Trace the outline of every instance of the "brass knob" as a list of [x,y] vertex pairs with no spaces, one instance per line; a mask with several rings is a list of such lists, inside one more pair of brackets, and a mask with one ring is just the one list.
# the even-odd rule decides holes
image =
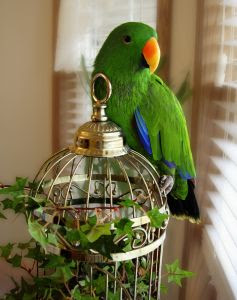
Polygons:
[[[112,86],[110,81],[106,75],[102,73],[96,73],[92,79],[91,86],[91,93],[92,99],[96,102],[94,103],[101,104],[105,104],[109,99],[112,93]],[[106,86],[106,94],[104,98],[102,99],[98,99],[95,94],[95,82],[99,77],[103,78],[105,80]]]
[[[110,81],[106,75],[102,73],[96,73],[92,79],[91,86],[91,96],[95,103],[93,106],[93,113],[91,119],[96,122],[107,121],[108,119],[105,111],[106,105],[106,103],[109,99],[112,93],[112,86]],[[106,84],[106,94],[104,98],[102,99],[98,99],[95,94],[95,81],[100,77],[104,79]]]

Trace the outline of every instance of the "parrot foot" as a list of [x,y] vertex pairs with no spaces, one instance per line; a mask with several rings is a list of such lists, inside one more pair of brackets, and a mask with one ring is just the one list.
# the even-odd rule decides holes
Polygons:
[[172,176],[168,175],[162,175],[160,178],[159,185],[161,193],[165,193],[166,196],[172,189],[174,184],[174,180]]

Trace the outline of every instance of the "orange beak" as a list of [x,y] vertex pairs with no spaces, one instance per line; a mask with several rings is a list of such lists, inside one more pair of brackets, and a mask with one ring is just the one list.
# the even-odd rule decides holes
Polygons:
[[156,38],[155,37],[151,37],[146,43],[142,51],[144,57],[146,61],[149,66],[150,72],[153,73],[157,68],[159,64],[160,58],[160,49]]

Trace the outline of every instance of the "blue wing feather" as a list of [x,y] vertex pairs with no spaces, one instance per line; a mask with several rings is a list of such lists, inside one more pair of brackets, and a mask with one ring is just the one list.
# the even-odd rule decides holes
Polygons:
[[144,148],[149,155],[153,154],[152,153],[152,150],[149,135],[148,130],[144,120],[140,113],[139,109],[138,107],[135,111],[135,118],[137,127],[137,131],[141,142]]
[[193,178],[193,176],[192,176],[187,172],[183,173],[182,171],[178,169],[178,172],[181,178],[185,180],[188,180]]
[[169,160],[162,159],[165,164],[170,168],[176,168],[176,164],[173,162],[167,161]]
[[[150,155],[152,155],[152,149],[149,135],[147,127],[145,122],[139,110],[139,108],[138,107],[135,111],[135,117],[137,128],[138,135],[141,142],[146,152]],[[188,172],[183,173],[182,171],[178,169],[177,171],[178,171],[181,177],[182,178],[186,180],[189,179],[193,178],[192,177]],[[175,168],[177,167],[175,163],[173,162],[171,162],[163,158],[163,161],[170,169]],[[158,136],[158,140],[160,138],[159,134]],[[162,153],[162,148],[161,151]]]

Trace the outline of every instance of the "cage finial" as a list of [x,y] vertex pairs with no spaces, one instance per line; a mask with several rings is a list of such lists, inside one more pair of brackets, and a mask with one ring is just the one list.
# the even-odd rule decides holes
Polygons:
[[[112,87],[111,83],[109,79],[105,74],[101,73],[96,73],[92,79],[91,84],[91,96],[95,103],[94,103],[93,107],[93,111],[92,118],[91,116],[92,121],[107,121],[107,119],[108,119],[105,111],[106,107],[106,103],[109,99],[112,93]],[[95,83],[98,78],[100,78],[104,79],[106,86],[106,94],[104,98],[102,99],[98,99],[95,94]]]

